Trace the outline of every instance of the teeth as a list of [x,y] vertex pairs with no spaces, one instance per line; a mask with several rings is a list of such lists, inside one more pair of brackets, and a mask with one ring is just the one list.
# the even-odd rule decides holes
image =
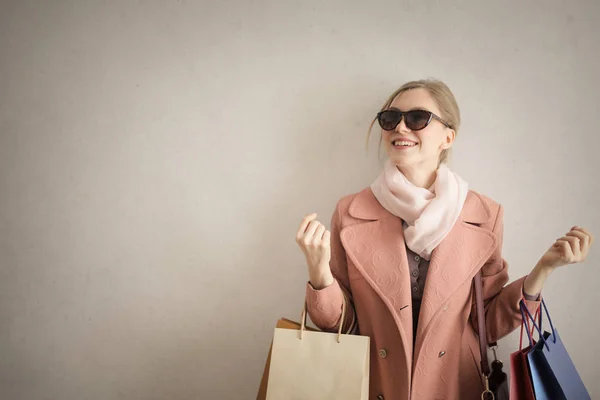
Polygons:
[[412,142],[406,141],[395,141],[392,143],[396,146],[413,146],[417,144]]

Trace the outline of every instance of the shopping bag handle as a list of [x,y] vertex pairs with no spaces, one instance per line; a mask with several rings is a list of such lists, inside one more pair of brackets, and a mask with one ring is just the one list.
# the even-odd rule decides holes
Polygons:
[[[523,312],[520,306],[520,309],[522,317],[522,321],[521,325],[520,336],[519,351],[523,349],[523,333],[524,327],[526,328],[529,333],[530,331],[532,336],[533,334],[533,326],[530,326],[529,321],[524,315]],[[539,306],[534,316],[534,318],[539,318],[539,323],[541,327],[541,315],[539,312]],[[534,344],[530,343],[530,347]]]
[[[520,306],[522,315],[524,318],[523,309],[528,315],[528,316],[533,323],[533,325],[537,331],[539,336],[539,340],[543,341],[544,344],[547,348],[549,350],[548,346],[541,330],[542,327],[540,322],[540,326],[537,325],[534,317],[532,317],[531,313],[522,300]],[[552,322],[547,308],[544,300],[542,298],[542,305],[547,316],[551,329],[552,333],[552,337],[553,343],[556,343],[556,338],[555,329]],[[531,336],[528,330],[528,337],[531,345],[533,342]],[[541,319],[541,314],[540,317]]]
[[[342,311],[338,330],[337,341],[339,343],[341,338],[343,325],[345,320],[345,316],[347,311],[347,302],[346,295],[342,292],[343,294]],[[304,332],[306,328],[307,308],[307,304],[305,300],[302,311],[301,318],[301,324],[299,334],[299,339],[302,340]]]

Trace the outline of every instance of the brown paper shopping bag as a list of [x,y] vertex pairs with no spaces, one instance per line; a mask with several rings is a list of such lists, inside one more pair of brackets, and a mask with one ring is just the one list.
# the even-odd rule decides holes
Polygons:
[[[265,400],[266,396],[270,366],[271,355],[272,351],[272,343],[268,353],[268,354],[259,389],[258,394],[256,400]],[[284,318],[282,318],[277,321],[276,328],[289,329],[296,330],[300,330],[301,324],[297,322]],[[306,326],[305,329],[312,331],[317,331],[316,329]]]
[[[296,323],[285,320],[278,325],[292,325],[292,329],[283,326],[275,329],[270,357],[265,368],[265,374],[268,378],[264,376],[258,398],[261,399],[261,390],[265,395],[265,400],[280,400],[284,399],[297,400],[335,400],[339,399],[350,400],[367,400],[369,385],[369,354],[370,344],[369,337],[365,336],[341,334],[341,325],[338,333],[329,333],[306,329],[306,305],[303,310],[299,328],[295,328]],[[347,306],[344,301],[341,319],[343,322]]]

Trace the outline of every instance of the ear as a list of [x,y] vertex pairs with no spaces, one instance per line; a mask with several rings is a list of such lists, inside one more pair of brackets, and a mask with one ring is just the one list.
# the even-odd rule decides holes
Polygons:
[[441,146],[442,149],[448,149],[452,146],[456,136],[456,134],[455,130],[449,128],[445,131],[447,131],[444,141]]

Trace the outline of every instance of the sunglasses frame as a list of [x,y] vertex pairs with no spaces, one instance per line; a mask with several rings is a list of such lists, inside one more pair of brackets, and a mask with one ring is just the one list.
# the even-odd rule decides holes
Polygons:
[[[426,124],[422,128],[418,129],[414,129],[408,128],[412,131],[418,131],[426,128],[430,124],[433,119],[437,120],[447,127],[453,130],[452,126],[434,113],[428,110],[424,109],[415,109],[404,112],[399,110],[395,108],[383,110],[377,113],[377,120],[381,128],[387,131],[394,131],[400,123],[405,117],[405,114],[416,111],[424,112],[429,114],[429,118]],[[400,113],[400,118],[398,122],[394,128],[388,130],[381,127],[380,117],[382,113],[387,111],[394,111]]]

